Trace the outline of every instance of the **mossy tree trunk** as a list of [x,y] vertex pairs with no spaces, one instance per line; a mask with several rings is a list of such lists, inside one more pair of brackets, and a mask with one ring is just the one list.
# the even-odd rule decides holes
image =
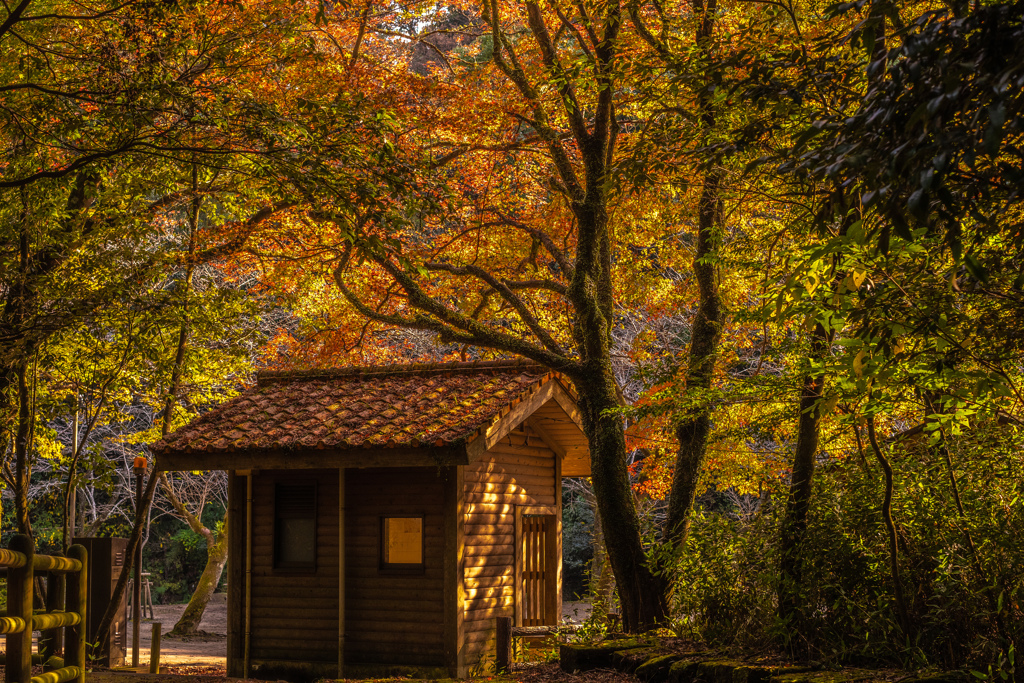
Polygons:
[[[671,545],[679,547],[684,543],[689,529],[691,513],[707,451],[711,428],[712,404],[709,397],[699,397],[711,391],[724,320],[718,281],[718,265],[723,219],[723,182],[726,175],[721,167],[713,165],[704,170],[699,200],[693,269],[698,290],[698,303],[691,327],[691,336],[685,373],[686,391],[698,395],[699,406],[675,418],[674,430],[678,445],[663,537]],[[680,64],[682,72],[692,70],[696,64],[713,62],[715,22],[718,13],[717,0],[691,0],[695,52],[677,53],[670,45],[666,33],[651,31],[635,8],[629,15],[641,38],[650,45],[667,64]],[[718,114],[711,88],[698,86],[695,92],[701,144],[705,144],[718,124]]]
[[[808,516],[812,499],[815,464],[819,444],[820,404],[825,378],[823,373],[809,370],[802,379],[796,442],[793,460],[790,490],[781,530],[780,547],[780,579],[778,587],[778,614],[785,622],[792,623],[797,617],[800,606],[803,583],[802,560],[801,551],[806,533]],[[821,324],[817,324],[812,334],[810,364],[821,363],[828,343],[826,332]]]
[[573,381],[579,388],[581,413],[591,452],[592,476],[608,559],[615,575],[621,609],[623,628],[628,632],[644,631],[662,622],[666,612],[664,579],[652,572],[640,541],[640,529],[627,471],[625,437],[620,418],[615,410],[619,407],[613,379],[597,375],[586,383],[577,379]]
[[219,583],[228,558],[228,519],[226,514],[221,532],[217,536],[215,542],[211,543],[212,535],[207,529],[207,562],[190,599],[182,615],[168,635],[177,636],[182,636],[196,633],[206,608]]

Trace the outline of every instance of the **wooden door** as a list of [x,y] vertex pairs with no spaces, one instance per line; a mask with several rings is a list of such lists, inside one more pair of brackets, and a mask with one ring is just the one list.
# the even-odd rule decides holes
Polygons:
[[521,611],[517,622],[523,626],[555,625],[559,622],[558,587],[557,525],[555,515],[535,515],[525,514],[521,517],[519,546],[521,571],[519,588],[522,597],[517,601]]

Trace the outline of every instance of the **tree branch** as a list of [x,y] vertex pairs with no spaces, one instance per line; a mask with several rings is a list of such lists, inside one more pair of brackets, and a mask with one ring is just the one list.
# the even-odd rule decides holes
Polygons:
[[446,272],[461,276],[470,275],[484,281],[508,303],[537,338],[550,352],[565,356],[565,352],[549,333],[543,328],[527,307],[524,301],[508,286],[507,281],[501,281],[492,274],[482,268],[473,265],[457,266],[441,263],[425,263],[424,266],[429,270]]

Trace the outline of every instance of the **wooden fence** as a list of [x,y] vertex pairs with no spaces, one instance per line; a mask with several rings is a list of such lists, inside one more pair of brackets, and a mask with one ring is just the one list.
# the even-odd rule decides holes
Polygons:
[[[36,555],[30,538],[23,535],[15,535],[6,549],[0,548],[0,568],[7,568],[7,613],[0,615],[0,634],[6,634],[5,683],[64,683],[70,681],[85,682],[87,586],[87,551],[82,545],[71,545],[67,557]],[[33,660],[32,651],[32,635],[34,631],[46,632],[65,628],[63,666],[34,677],[31,674]],[[51,611],[33,614],[33,586],[36,572],[49,572],[52,576],[67,577],[65,610],[51,607]],[[50,586],[55,589],[59,582],[51,581]],[[54,601],[49,599],[47,603],[53,607]]]

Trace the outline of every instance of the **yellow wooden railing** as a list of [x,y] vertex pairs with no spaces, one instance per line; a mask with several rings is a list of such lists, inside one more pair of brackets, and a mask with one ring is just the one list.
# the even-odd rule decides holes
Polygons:
[[[0,617],[0,634],[6,634],[5,683],[62,683],[70,681],[85,682],[87,591],[87,551],[82,545],[72,545],[68,550],[68,557],[36,555],[30,538],[23,535],[15,535],[5,549],[0,548],[0,568],[7,567],[7,614]],[[32,677],[32,632],[65,628],[63,667]],[[33,614],[33,588],[36,571],[68,575],[65,610]]]

